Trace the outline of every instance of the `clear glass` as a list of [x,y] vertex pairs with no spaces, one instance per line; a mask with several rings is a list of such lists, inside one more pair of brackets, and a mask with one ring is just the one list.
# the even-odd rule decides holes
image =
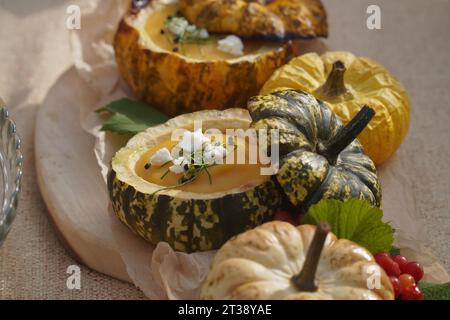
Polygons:
[[1,170],[0,175],[0,202],[2,206],[0,213],[0,246],[1,246],[9,231],[16,214],[17,206],[21,188],[21,182],[23,170],[23,160],[21,152],[21,143],[16,131],[16,127],[14,123],[9,117],[9,115],[0,98],[0,166]]

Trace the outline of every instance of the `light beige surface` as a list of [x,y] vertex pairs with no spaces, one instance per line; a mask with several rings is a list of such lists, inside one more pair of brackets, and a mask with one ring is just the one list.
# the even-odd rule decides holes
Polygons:
[[139,299],[144,297],[139,290],[130,285],[99,274],[82,267],[81,290],[69,291],[66,286],[67,267],[76,263],[66,252],[59,242],[47,217],[47,211],[39,193],[34,165],[35,161],[33,143],[34,121],[37,108],[46,96],[48,90],[59,76],[71,63],[67,30],[65,26],[65,12],[67,3],[76,3],[76,1],[67,1],[49,0],[45,1],[11,0],[0,2],[0,95],[6,100],[23,139],[25,162],[25,174],[18,216],[4,245],[0,250],[0,298],[33,299]]
[[[347,49],[359,54],[368,55],[385,64],[406,86],[411,96],[413,112],[411,132],[400,152],[402,159],[408,159],[407,163],[400,163],[398,155],[391,160],[399,168],[407,166],[413,181],[415,194],[411,196],[417,217],[426,224],[428,237],[427,246],[434,250],[446,267],[450,270],[450,247],[448,243],[450,228],[448,191],[450,187],[450,109],[449,102],[450,68],[450,43],[448,33],[450,22],[447,15],[450,10],[450,0],[399,0],[393,1],[330,0],[324,1],[329,11],[332,35],[326,44],[334,49]],[[8,239],[0,251],[0,298],[141,298],[139,291],[128,285],[82,268],[82,291],[69,291],[66,287],[66,268],[74,262],[60,245],[46,216],[46,210],[37,189],[33,153],[33,132],[35,111],[56,79],[71,63],[64,18],[66,5],[78,1],[4,1],[0,1],[0,93],[11,109],[24,141],[25,167],[24,185],[18,217]],[[367,4],[380,4],[382,11],[383,31],[368,31],[365,26]]]
[[95,141],[91,135],[84,131],[77,120],[80,116],[80,105],[96,105],[95,96],[92,91],[78,75],[74,67],[61,76],[50,90],[36,116],[34,139],[34,151],[35,155],[37,180],[41,194],[47,207],[50,219],[61,240],[79,262],[98,272],[132,283],[129,278],[124,264],[120,256],[111,230],[107,211],[109,200],[107,193],[106,184],[100,172],[93,149]]

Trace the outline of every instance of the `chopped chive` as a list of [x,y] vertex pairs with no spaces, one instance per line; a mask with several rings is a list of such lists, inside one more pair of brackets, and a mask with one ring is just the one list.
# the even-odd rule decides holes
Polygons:
[[169,174],[170,170],[169,168],[167,171],[166,169],[166,172],[162,175],[160,179],[162,180]]
[[170,160],[166,162],[162,165],[161,164],[161,168],[162,168],[166,166],[172,162],[172,160]]
[[179,181],[181,182],[179,183],[185,183],[189,181],[190,179],[184,176],[182,177],[181,177]]
[[205,170],[208,176],[209,182],[211,186],[212,183],[212,177],[208,169],[208,167],[205,167]]

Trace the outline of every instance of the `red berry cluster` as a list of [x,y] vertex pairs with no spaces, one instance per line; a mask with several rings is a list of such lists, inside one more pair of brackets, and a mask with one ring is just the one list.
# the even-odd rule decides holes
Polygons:
[[400,255],[392,256],[385,252],[380,252],[374,256],[376,261],[384,270],[390,278],[395,294],[396,299],[405,300],[422,300],[422,293],[418,287],[417,284],[422,278],[424,274],[423,268],[419,263],[412,261],[408,261],[405,257]]

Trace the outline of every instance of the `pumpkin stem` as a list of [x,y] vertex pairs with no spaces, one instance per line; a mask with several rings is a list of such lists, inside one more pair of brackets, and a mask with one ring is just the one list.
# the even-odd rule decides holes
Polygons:
[[303,267],[300,273],[294,276],[291,280],[295,287],[300,291],[313,292],[317,291],[318,288],[315,279],[317,269],[320,258],[327,236],[330,231],[330,226],[326,221],[321,221],[318,225],[315,232],[314,236],[307,253]]
[[340,130],[327,144],[320,148],[319,153],[327,157],[328,161],[334,165],[339,154],[352,142],[353,142],[369,123],[374,116],[376,112],[371,108],[369,106],[365,105],[351,121],[345,126],[340,129]]
[[344,94],[348,91],[345,85],[344,80],[344,75],[346,71],[345,65],[342,61],[338,60],[333,64],[332,69],[325,83],[321,87],[317,89],[316,94],[325,99],[321,100],[330,100]]

